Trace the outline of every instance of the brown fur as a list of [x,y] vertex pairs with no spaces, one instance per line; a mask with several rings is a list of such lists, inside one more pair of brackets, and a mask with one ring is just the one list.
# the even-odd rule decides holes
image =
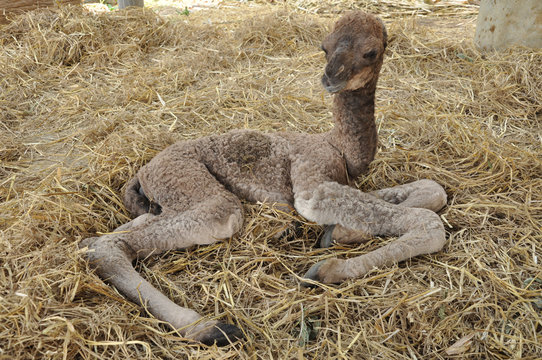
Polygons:
[[333,31],[323,42],[327,64],[321,83],[331,92],[336,93],[333,106],[335,126],[330,132],[322,134],[284,133],[269,134],[248,130],[236,130],[225,134],[176,143],[163,151],[138,171],[135,179],[129,183],[125,197],[125,205],[137,217],[110,234],[86,240],[82,243],[94,251],[87,253],[102,277],[107,279],[132,301],[142,304],[156,317],[169,322],[187,338],[206,342],[221,329],[229,329],[232,341],[242,336],[236,327],[202,320],[200,315],[191,310],[177,306],[139,276],[131,266],[131,260],[151,253],[210,243],[232,236],[241,229],[243,216],[240,199],[276,203],[293,207],[307,219],[326,225],[336,225],[330,237],[336,241],[358,242],[370,234],[401,236],[395,242],[360,257],[347,260],[335,259],[316,264],[305,276],[310,279],[329,283],[362,276],[373,267],[388,264],[421,254],[439,250],[445,242],[444,230],[439,217],[433,212],[445,205],[446,195],[440,185],[427,180],[367,194],[349,186],[349,178],[354,178],[366,171],[376,152],[377,134],[374,119],[374,96],[387,39],[386,29],[378,18],[359,12],[352,12],[340,18]]

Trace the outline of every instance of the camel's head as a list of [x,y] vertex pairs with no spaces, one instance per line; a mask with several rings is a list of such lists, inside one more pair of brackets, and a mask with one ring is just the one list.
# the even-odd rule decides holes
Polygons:
[[370,86],[375,86],[382,63],[384,51],[387,44],[387,33],[384,25],[380,19],[375,16],[359,11],[354,11],[343,16],[337,21],[332,32],[322,42],[322,49],[325,53],[327,64],[322,79],[322,83],[328,92],[334,93],[345,91],[351,91]]

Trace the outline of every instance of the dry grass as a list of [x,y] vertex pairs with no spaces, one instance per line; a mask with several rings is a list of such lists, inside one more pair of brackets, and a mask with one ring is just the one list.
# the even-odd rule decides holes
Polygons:
[[331,127],[330,100],[318,83],[324,60],[317,46],[336,15],[316,14],[320,9],[245,4],[165,20],[146,10],[91,15],[77,9],[32,11],[0,31],[0,359],[435,359],[534,359],[542,357],[542,135],[542,52],[522,49],[482,55],[472,45],[474,11],[466,6],[449,19],[427,13],[423,19],[382,7],[391,39],[377,95],[380,150],[370,172],[357,183],[364,190],[390,186],[420,178],[432,178],[445,186],[450,202],[441,215],[447,225],[449,240],[444,251],[376,271],[359,280],[311,290],[300,288],[297,278],[314,262],[332,255],[347,257],[365,253],[390,240],[377,238],[363,245],[322,250],[313,247],[322,228],[305,222],[295,240],[272,238],[291,218],[261,204],[246,204],[245,230],[229,241],[153,257],[136,265],[146,278],[180,304],[239,325],[250,338],[246,343],[222,349],[183,344],[168,328],[131,303],[90,272],[76,244],[83,238],[112,229],[129,219],[120,199],[123,184],[147,161],[171,142],[242,127],[265,130],[324,131]]

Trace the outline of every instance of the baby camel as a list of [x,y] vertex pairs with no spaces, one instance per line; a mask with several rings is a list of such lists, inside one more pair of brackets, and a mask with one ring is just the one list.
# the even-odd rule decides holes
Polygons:
[[377,143],[377,134],[374,118],[375,90],[387,42],[387,33],[381,20],[374,16],[357,11],[346,14],[335,24],[333,32],[324,39],[322,48],[328,61],[321,81],[326,90],[334,94],[334,113],[335,127],[327,133],[311,134],[286,132],[268,133],[246,130],[236,130],[225,134],[176,143],[165,149],[140,170],[127,186],[125,205],[136,218],[109,234],[84,240],[81,245],[89,248],[88,257],[101,277],[108,280],[129,299],[144,306],[157,318],[168,322],[186,338],[208,344],[225,345],[244,336],[236,326],[204,318],[195,311],[176,305],[141,277],[132,266],[132,260],[160,252],[215,242],[232,236],[242,228],[243,210],[239,199],[291,205],[308,220],[324,225],[329,225],[322,240],[322,246],[329,246],[331,242],[350,243],[360,242],[370,235],[400,236],[394,242],[361,256],[348,259],[330,259],[317,263],[305,274],[305,278],[324,283],[339,283],[347,279],[359,278],[374,268],[440,250],[445,242],[445,230],[436,212],[446,204],[446,194],[441,186],[429,179],[365,194],[350,186],[348,181],[366,171],[375,154]]

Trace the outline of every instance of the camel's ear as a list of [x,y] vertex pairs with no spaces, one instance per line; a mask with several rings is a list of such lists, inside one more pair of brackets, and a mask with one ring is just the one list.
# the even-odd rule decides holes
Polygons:
[[383,21],[378,16],[377,18],[380,23],[382,27],[383,35],[383,46],[384,50],[386,49],[387,45],[387,41],[388,39],[386,27]]
[[388,36],[387,35],[387,31],[385,26],[382,21],[383,37],[383,46],[384,50],[386,49],[387,45]]

